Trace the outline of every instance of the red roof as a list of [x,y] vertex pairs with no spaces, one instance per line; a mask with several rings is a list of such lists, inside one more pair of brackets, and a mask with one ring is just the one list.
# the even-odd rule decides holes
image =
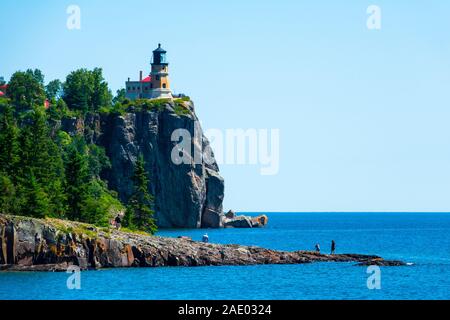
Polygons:
[[151,76],[147,76],[149,77],[144,78],[141,82],[151,82]]
[[0,97],[5,95],[1,90],[0,92]]
[[0,90],[5,91],[6,90],[8,85],[7,84],[3,84],[5,85],[0,86]]

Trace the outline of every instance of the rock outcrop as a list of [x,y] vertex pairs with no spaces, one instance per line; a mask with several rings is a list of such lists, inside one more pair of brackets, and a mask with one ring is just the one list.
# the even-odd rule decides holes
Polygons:
[[272,250],[256,247],[236,245],[224,245],[196,242],[186,238],[167,238],[122,232],[105,228],[97,228],[90,225],[53,219],[44,220],[0,215],[0,270],[29,271],[65,271],[71,265],[79,266],[81,270],[120,267],[206,266],[233,265],[280,264],[296,264],[316,262],[352,262],[370,265],[372,261],[378,265],[405,265],[398,261],[387,261],[377,256],[349,254],[325,255],[304,251],[289,252]]
[[[132,179],[135,162],[141,154],[144,158],[150,177],[149,190],[155,198],[155,217],[160,228],[223,228],[224,216],[222,204],[224,197],[224,180],[221,176],[209,143],[203,132],[195,112],[193,103],[189,101],[169,102],[144,110],[130,110],[126,114],[88,115],[82,119],[73,118],[63,119],[59,126],[71,135],[83,134],[87,141],[103,146],[111,162],[111,168],[102,173],[102,178],[107,180],[110,188],[118,192],[120,198],[125,204],[132,193],[133,184]],[[180,128],[191,135],[190,150],[184,150],[184,156],[190,158],[188,163],[177,164],[172,161],[172,152],[179,141],[172,141],[172,134]],[[202,157],[203,153],[208,156],[206,160]]]
[[236,216],[234,212],[233,211],[229,211],[225,216],[224,223],[224,227],[229,228],[257,228],[264,227],[268,222],[268,218],[266,215],[262,215],[257,217],[243,216],[245,215]]

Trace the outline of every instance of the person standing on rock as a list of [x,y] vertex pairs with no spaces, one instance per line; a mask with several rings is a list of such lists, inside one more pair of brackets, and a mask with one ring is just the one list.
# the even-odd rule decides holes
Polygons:
[[336,246],[336,244],[334,240],[332,240],[331,245],[331,255],[335,254]]
[[203,234],[202,241],[202,242],[207,243],[209,242],[209,237],[207,233],[204,235]]
[[320,253],[320,245],[318,242],[315,246],[315,249],[317,253]]

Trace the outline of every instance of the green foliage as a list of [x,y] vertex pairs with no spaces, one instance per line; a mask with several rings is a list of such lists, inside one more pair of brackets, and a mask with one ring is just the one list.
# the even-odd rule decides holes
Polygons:
[[188,102],[191,101],[190,97],[188,96],[184,96],[180,98],[177,98],[176,100]]
[[[38,70],[29,70],[15,73],[8,84],[7,97],[0,98],[0,213],[40,218],[51,218],[68,219],[108,227],[111,219],[124,212],[123,225],[130,230],[154,233],[156,229],[153,208],[154,199],[148,191],[149,183],[143,157],[138,158],[133,179],[134,190],[126,208],[120,201],[116,192],[109,190],[106,182],[101,179],[103,170],[111,167],[110,160],[102,147],[91,143],[93,131],[85,128],[83,135],[72,136],[60,129],[56,124],[65,118],[84,117],[90,114],[106,113],[121,114],[132,111],[163,110],[169,99],[142,99],[134,101],[125,98],[125,89],[118,90],[112,105],[112,96],[102,75],[102,70],[97,68],[91,71],[83,69],[72,72],[63,84],[58,80],[53,80],[44,87],[44,75]],[[44,104],[45,98],[50,101],[50,107],[45,111]],[[181,98],[178,103],[185,101]]]
[[32,70],[33,69],[29,69],[25,72],[30,76],[32,77],[42,86],[44,86],[44,76],[40,69],[36,69]]
[[68,148],[68,147],[72,142],[72,138],[67,132],[63,131],[59,131],[56,136],[56,141],[57,145],[61,148]]
[[112,100],[113,104],[119,103],[121,104],[125,101],[126,97],[126,90],[122,88],[122,89],[117,90],[116,95]]
[[43,77],[38,70],[33,71],[29,70],[26,72],[17,72],[13,74],[7,88],[7,94],[16,110],[20,112],[29,110],[36,106],[44,106],[45,94],[43,83]]
[[136,227],[134,223],[134,214],[133,210],[129,207],[127,207],[124,215],[122,221],[122,226],[127,229],[130,230],[136,230]]
[[27,196],[24,200],[22,212],[29,216],[36,218],[43,218],[48,215],[49,210],[50,206],[49,199],[47,195],[44,190],[43,186],[39,183],[33,173],[30,171],[25,180],[23,191]]
[[[43,192],[48,195],[49,200],[49,204],[43,214],[47,216],[62,217],[65,209],[65,196],[63,191],[64,171],[62,156],[60,151],[55,142],[51,138],[46,116],[43,108],[34,108],[31,112],[27,113],[22,125],[19,137],[19,145],[20,149],[19,154],[20,159],[17,168],[17,183],[25,187],[25,193],[23,194],[26,198],[27,191],[38,188],[42,188]],[[36,185],[30,186],[26,186],[31,178],[35,179]],[[27,211],[26,200],[22,211]]]
[[174,109],[175,113],[179,116],[187,115],[191,113],[190,112],[188,108],[186,106],[184,102],[185,101],[176,100],[175,103]]
[[109,158],[106,154],[104,148],[91,143],[88,147],[88,154],[89,152],[88,160],[89,170],[90,176],[100,179],[100,175],[103,169],[111,168],[111,164]]
[[104,107],[99,110],[100,113],[103,114],[123,115],[125,115],[128,110],[129,106],[125,104],[117,103],[110,107]]
[[120,103],[118,102],[111,106],[112,107],[107,107],[101,108],[100,112],[104,114],[110,114],[123,115],[129,112],[154,111],[162,111],[165,107],[170,101],[169,99],[137,99],[132,101],[125,99]]
[[65,161],[65,172],[66,174],[65,189],[67,196],[67,202],[68,206],[67,211],[67,217],[71,220],[78,221],[82,221],[83,202],[88,198],[88,185],[90,181],[89,176],[88,159],[85,153],[85,146],[80,138],[78,137],[69,145]]
[[66,81],[63,86],[64,93],[63,98],[70,110],[77,110],[82,112],[83,114],[87,112],[97,112],[104,107],[110,107],[112,99],[112,95],[108,87],[108,85],[104,80],[102,73],[102,69],[96,67],[94,70],[90,71],[86,69],[80,69],[73,72],[67,76]]
[[66,140],[66,149],[68,150],[66,158],[66,185],[65,185],[68,201],[68,208],[67,215],[70,220],[80,221],[88,223],[93,223],[102,226],[106,226],[111,218],[118,212],[123,211],[123,206],[117,198],[118,195],[108,190],[106,184],[101,180],[99,176],[102,169],[110,165],[109,161],[103,149],[95,145],[86,145],[82,136],[75,136],[67,146],[67,138],[60,136],[62,141]]
[[16,121],[14,117],[14,111],[12,107],[8,105],[0,103],[0,171],[2,171],[9,175],[13,175],[16,174],[15,170],[17,166],[19,159],[19,148],[18,141],[19,129],[17,125]]
[[52,100],[49,108],[47,111],[48,114],[50,119],[55,120],[60,120],[64,118],[76,117],[81,115],[81,112],[77,111],[70,110],[65,102],[62,98],[59,98],[59,99],[55,101],[54,99]]
[[16,188],[9,176],[4,173],[0,172],[0,214],[18,214],[18,205],[16,195]]
[[62,93],[62,84],[60,80],[56,79],[51,81],[45,86],[46,96],[48,100],[52,100],[55,99],[55,100],[59,99]]
[[154,200],[153,196],[149,194],[148,187],[149,181],[147,175],[148,175],[145,169],[145,163],[143,158],[141,155],[136,162],[133,179],[134,187],[134,191],[129,201],[123,222],[125,228],[136,229],[154,234],[157,230],[157,226],[153,217],[154,213],[153,208],[152,210]]
[[139,111],[140,109],[146,111],[155,110],[162,111],[165,107],[170,101],[169,99],[154,99],[150,100],[146,99],[148,100],[136,100],[136,107],[137,107]]
[[117,194],[108,190],[105,184],[101,180],[95,179],[89,183],[87,190],[88,194],[82,203],[81,221],[95,224],[99,226],[108,226],[111,219],[124,210],[124,207],[117,198]]
[[4,104],[4,102],[0,102],[0,213],[7,214],[19,214],[19,202],[16,196],[17,190],[12,178],[15,177],[17,173],[17,168],[19,160],[19,148],[18,141],[19,129],[13,114],[13,108],[9,105]]

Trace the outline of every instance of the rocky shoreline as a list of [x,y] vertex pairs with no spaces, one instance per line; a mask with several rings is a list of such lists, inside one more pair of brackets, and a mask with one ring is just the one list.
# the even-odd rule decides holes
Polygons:
[[223,245],[198,242],[183,238],[166,238],[119,231],[106,228],[99,228],[85,224],[53,219],[44,220],[21,217],[0,215],[0,270],[15,271],[66,271],[69,266],[76,265],[83,270],[109,268],[186,266],[184,267],[205,266],[279,264],[298,264],[318,262],[353,262],[358,265],[401,266],[406,264],[400,261],[385,260],[380,257],[372,255],[350,254],[325,255],[307,251],[299,251],[291,252],[271,250],[257,247],[237,245]]

